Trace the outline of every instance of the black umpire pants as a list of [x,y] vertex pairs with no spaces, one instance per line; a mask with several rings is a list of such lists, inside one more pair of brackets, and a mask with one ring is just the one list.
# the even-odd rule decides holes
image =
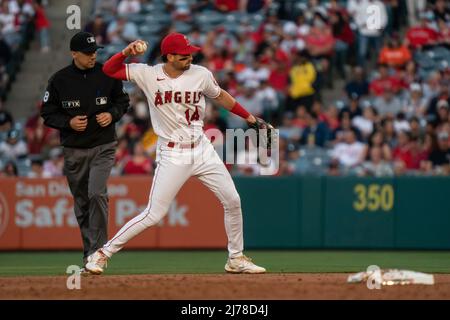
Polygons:
[[64,161],[64,171],[72,194],[74,199],[74,210],[80,228],[84,250],[84,257],[83,262],[85,265],[87,257],[101,247],[107,242],[108,212],[108,204],[107,183],[114,161],[117,142],[113,142],[86,149],[63,147]]

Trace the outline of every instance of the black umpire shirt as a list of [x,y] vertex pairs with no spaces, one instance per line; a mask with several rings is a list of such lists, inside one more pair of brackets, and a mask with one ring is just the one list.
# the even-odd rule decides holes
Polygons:
[[[68,147],[83,148],[89,148],[112,142],[116,140],[115,124],[127,111],[129,107],[129,97],[123,89],[122,81],[111,78],[104,74],[102,70],[102,64],[98,63],[91,69],[81,70],[72,61],[72,64],[56,72],[49,80],[47,89],[43,98],[41,113],[45,125],[60,130],[61,145]],[[76,131],[70,127],[70,120],[77,115],[87,115],[88,123],[85,131]],[[112,116],[112,123],[105,127],[101,127],[96,120],[96,115],[108,111]]]

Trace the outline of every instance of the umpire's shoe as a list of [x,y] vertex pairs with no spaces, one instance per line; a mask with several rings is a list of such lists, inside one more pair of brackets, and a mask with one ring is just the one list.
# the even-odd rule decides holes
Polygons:
[[88,271],[92,274],[98,275],[103,273],[105,268],[107,267],[107,263],[108,257],[103,253],[101,249],[99,249],[88,257],[88,261],[85,266],[85,269]]
[[256,274],[265,273],[266,269],[262,267],[255,265],[250,258],[244,255],[234,258],[229,258],[225,266],[225,271],[226,271],[230,273],[239,273]]

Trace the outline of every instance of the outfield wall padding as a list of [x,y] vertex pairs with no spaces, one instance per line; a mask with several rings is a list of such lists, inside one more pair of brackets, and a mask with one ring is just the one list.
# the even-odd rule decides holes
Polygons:
[[[319,248],[344,249],[450,249],[450,177],[403,177],[385,178],[321,177],[306,176],[302,177],[234,177],[235,183],[241,198],[244,218],[245,248],[286,249]],[[54,179],[36,179],[0,178],[0,250],[81,249],[81,237],[73,212],[73,201],[64,178]],[[219,201],[199,180],[192,178],[179,192],[161,223],[148,229],[129,242],[126,248],[141,249],[169,249],[174,248],[225,249],[227,245],[222,207]],[[112,177],[107,184],[110,200],[109,236],[111,237],[128,221],[146,208],[151,184],[151,177],[143,176]]]

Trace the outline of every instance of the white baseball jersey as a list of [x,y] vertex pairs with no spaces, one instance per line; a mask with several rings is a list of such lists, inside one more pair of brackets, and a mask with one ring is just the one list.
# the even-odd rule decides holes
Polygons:
[[176,78],[171,78],[164,72],[163,64],[152,65],[136,64],[126,64],[126,69],[127,79],[136,83],[144,92],[148,100],[152,125],[155,132],[160,137],[176,142],[180,142],[184,143],[196,141],[203,133],[203,119],[205,115],[205,96],[211,98],[215,98],[219,96],[221,89],[209,70],[201,66],[191,64],[190,68]]
[[[157,224],[166,215],[173,200],[180,189],[191,176],[195,176],[210,189],[214,192],[224,207],[225,219],[225,228],[228,238],[228,245],[229,257],[237,257],[243,254],[243,229],[240,199],[230,174],[211,143],[203,133],[203,120],[205,113],[205,96],[212,98],[218,97],[221,91],[211,72],[205,68],[197,65],[193,65],[177,78],[171,78],[163,71],[163,64],[152,66],[144,64],[128,64],[126,68],[127,79],[136,83],[144,92],[148,100],[152,124],[156,134],[162,138],[158,140],[156,155],[157,168],[155,172],[147,206],[145,210],[125,224],[109,242],[105,244],[102,250],[109,257],[121,250],[128,241],[147,228]],[[199,141],[198,145],[193,148],[175,148],[169,146],[163,139],[178,143],[186,144]]]

